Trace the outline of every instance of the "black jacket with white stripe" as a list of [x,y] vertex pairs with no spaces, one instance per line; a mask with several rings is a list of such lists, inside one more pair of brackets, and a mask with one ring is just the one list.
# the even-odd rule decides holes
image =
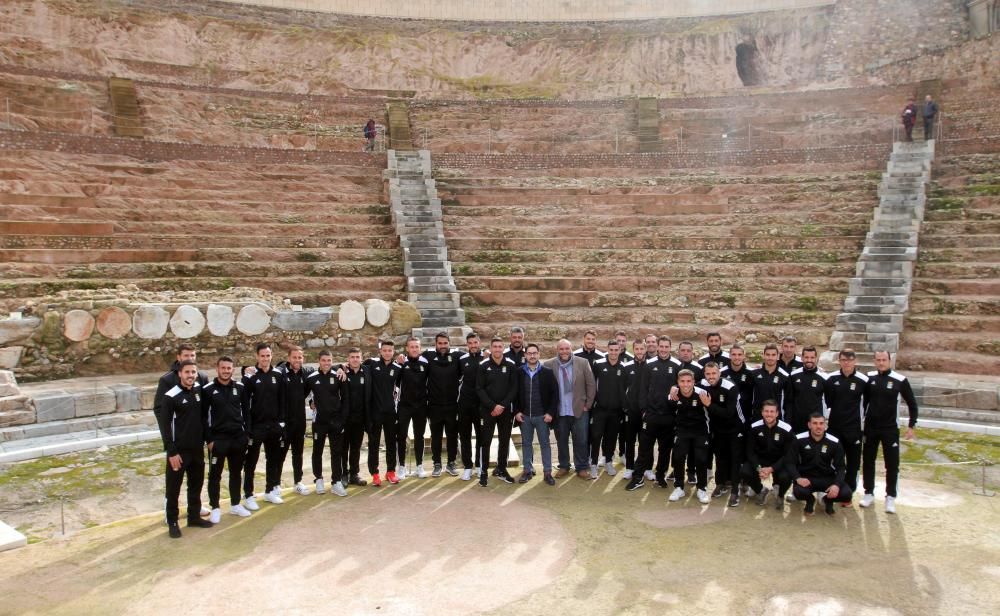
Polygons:
[[918,415],[918,406],[909,381],[905,376],[893,370],[885,372],[872,371],[867,374],[869,380],[866,388],[865,397],[866,411],[864,421],[864,432],[893,429],[898,427],[898,401],[901,396],[906,403],[909,411],[909,427],[915,427]]
[[745,419],[739,405],[740,392],[737,386],[727,379],[721,377],[715,386],[710,385],[707,379],[702,379],[700,386],[709,393],[712,399],[712,403],[709,409],[711,421],[710,426],[712,434],[739,434],[745,429]]
[[204,437],[206,442],[212,442],[217,439],[233,440],[248,434],[247,421],[249,414],[249,404],[243,383],[233,380],[224,385],[215,379],[202,389],[202,406],[205,417],[205,432]]
[[620,359],[615,365],[611,365],[606,357],[593,361],[592,368],[595,377],[596,393],[593,408],[608,411],[620,411],[625,409],[627,404],[627,397],[629,370]]
[[680,437],[710,435],[710,419],[709,408],[702,403],[700,395],[707,392],[703,389],[696,386],[690,396],[686,396],[678,390],[678,400],[668,400],[668,407],[674,408],[676,433]]
[[202,450],[205,444],[200,382],[195,382],[192,388],[186,389],[178,385],[165,392],[160,411],[157,415],[158,424],[165,451],[168,456],[173,456],[182,451]]
[[675,409],[667,404],[670,390],[676,383],[681,363],[675,357],[669,357],[665,360],[657,357],[647,360],[643,376],[645,381],[640,387],[639,400],[642,413],[647,414],[663,415],[672,417]]
[[791,450],[792,462],[789,466],[792,481],[800,477],[833,479],[839,483],[844,481],[846,470],[845,454],[842,446],[838,438],[827,433],[818,441],[814,440],[808,430],[797,435],[795,446]]
[[829,375],[824,392],[825,401],[829,410],[828,425],[828,431],[841,439],[857,439],[862,433],[862,424],[864,413],[864,394],[869,380],[867,376],[857,371],[848,376],[839,371]]

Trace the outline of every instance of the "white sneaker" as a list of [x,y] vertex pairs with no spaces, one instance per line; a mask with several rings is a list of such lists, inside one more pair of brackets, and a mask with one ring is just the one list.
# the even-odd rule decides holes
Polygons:
[[472,478],[472,469],[465,468],[461,476],[461,480],[466,481],[470,481]]
[[656,477],[654,471],[650,469],[645,471],[644,476],[645,480],[650,481],[655,481]]
[[863,508],[867,508],[872,506],[874,502],[874,494],[865,493],[859,504]]
[[629,480],[631,480],[633,475],[633,469],[627,468],[626,468],[623,474],[624,479]]
[[303,495],[307,495],[310,493],[308,487],[299,481],[295,486],[294,490],[296,494]]
[[399,465],[397,468],[397,478],[401,480],[405,478],[407,475],[407,467],[403,465]]
[[885,500],[885,507],[886,513],[891,514],[895,514],[896,512],[895,501],[895,497],[887,496]]
[[702,504],[709,504],[711,499],[709,493],[705,490],[698,489],[696,494],[698,501]]
[[265,494],[264,499],[266,502],[277,505],[279,504],[283,504],[284,502],[280,495],[274,490]]
[[599,466],[597,465],[591,465],[590,468],[590,472],[591,478],[592,478],[596,479],[599,475]]
[[250,511],[245,507],[242,504],[232,505],[229,511],[230,514],[239,516],[240,517],[248,517],[252,515]]
[[419,478],[426,478],[427,474],[422,464],[416,466],[416,477]]
[[676,487],[670,495],[668,500],[672,502],[676,502],[685,496],[685,490],[681,487]]
[[207,507],[203,505],[202,505],[199,513],[200,517],[207,517],[211,514],[211,510]]
[[252,511],[256,511],[260,509],[259,505],[257,504],[255,496],[250,496],[243,499],[243,505],[247,510]]
[[221,509],[215,508],[211,510],[209,517],[209,521],[214,524],[218,524],[221,520]]
[[614,476],[618,473],[617,472],[613,464],[609,462],[605,464],[605,470],[607,475],[610,476]]
[[343,497],[347,497],[347,491],[344,487],[341,482],[334,482],[334,483],[331,489],[331,493],[337,496]]
[[786,502],[792,503],[797,501],[796,497],[794,495],[791,490],[789,490],[785,498]]
[[315,494],[324,494],[326,490],[325,491],[325,487],[324,480],[321,478],[315,480]]
[[601,455],[598,459],[597,461],[597,465],[600,466],[605,464],[606,462],[605,456]]

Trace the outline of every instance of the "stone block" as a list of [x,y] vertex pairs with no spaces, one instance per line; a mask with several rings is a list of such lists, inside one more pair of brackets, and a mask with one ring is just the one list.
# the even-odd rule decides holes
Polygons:
[[391,325],[393,332],[399,334],[408,333],[413,329],[421,326],[422,320],[420,313],[414,305],[397,299],[392,305]]
[[132,328],[132,318],[126,311],[119,307],[115,306],[111,306],[103,309],[98,315],[96,321],[96,326],[99,333],[104,336],[110,339],[118,339],[128,334]]
[[24,347],[20,346],[12,346],[10,347],[0,348],[0,369],[12,369],[18,366],[23,353]]
[[204,330],[206,322],[205,318],[199,310],[193,306],[184,304],[178,307],[169,322],[170,329],[177,337],[183,339],[198,336]]
[[138,387],[130,384],[113,384],[108,387],[114,392],[116,402],[115,405],[115,411],[119,413],[126,412],[131,412],[141,410],[142,406],[140,391]]
[[6,345],[10,343],[25,341],[41,324],[41,320],[36,317],[28,317],[19,319],[6,319],[0,320],[0,345]]
[[32,400],[36,410],[38,423],[69,419],[76,417],[76,401],[73,395],[63,390],[50,390],[33,395]]
[[95,320],[91,314],[84,310],[70,310],[64,315],[63,322],[63,336],[74,342],[81,342],[89,339],[93,332],[95,325]]
[[170,318],[169,313],[160,306],[144,305],[137,309],[133,316],[133,330],[138,337],[145,339],[158,339],[163,337],[166,333]]
[[349,331],[358,330],[364,327],[366,318],[366,313],[365,308],[360,302],[353,300],[346,300],[340,306],[338,317],[339,325],[341,329]]
[[96,387],[92,390],[75,393],[76,403],[76,417],[85,417],[114,412],[116,408],[116,399],[115,394],[111,389],[107,388]]
[[921,405],[936,407],[948,407],[979,410],[1000,410],[1000,389],[994,384],[983,382],[946,379],[925,378],[922,384],[919,401]]
[[140,405],[140,409],[145,410],[152,410],[154,406],[154,402],[157,385],[147,385],[139,388]]
[[236,320],[236,326],[239,331],[246,335],[257,335],[266,331],[270,325],[271,318],[267,311],[263,306],[256,304],[248,304],[241,309],[238,314]]
[[391,317],[392,307],[388,302],[380,299],[369,299],[364,302],[366,313],[366,318],[369,323],[376,327],[381,327],[388,323]]
[[15,529],[0,521],[0,552],[26,546],[27,542],[27,537]]
[[298,311],[282,311],[275,313],[271,321],[272,325],[284,331],[316,331],[322,328],[332,316],[334,311],[333,307],[324,307],[322,308],[310,309]]
[[28,396],[23,395],[10,396],[0,397],[0,428],[30,424],[35,423],[36,414],[34,409],[29,405]]
[[227,336],[232,329],[235,323],[235,314],[233,308],[227,305],[213,304],[209,304],[206,312],[208,329],[211,334],[215,336]]
[[0,370],[0,385],[12,385],[17,386],[16,378],[13,372],[9,370]]

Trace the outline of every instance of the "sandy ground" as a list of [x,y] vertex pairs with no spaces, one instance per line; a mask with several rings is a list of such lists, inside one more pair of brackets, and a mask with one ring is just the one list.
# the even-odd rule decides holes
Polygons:
[[[4,613],[155,613],[239,609],[241,613],[422,614],[426,613],[579,614],[981,614],[998,613],[995,598],[1000,579],[1000,499],[973,495],[972,476],[936,475],[924,467],[905,467],[897,516],[885,515],[880,498],[873,510],[839,509],[835,516],[804,517],[797,502],[781,512],[751,504],[729,509],[719,499],[703,507],[692,498],[668,504],[666,490],[650,487],[627,494],[621,475],[590,482],[568,477],[552,489],[536,479],[523,486],[492,483],[486,490],[451,477],[405,480],[400,486],[352,489],[349,497],[288,495],[283,506],[266,505],[249,520],[226,515],[215,529],[186,529],[181,541],[168,540],[158,509],[161,499],[155,472],[143,480],[121,493],[76,497],[72,503],[98,511],[97,519],[125,519],[80,530],[0,555],[0,590]],[[161,460],[133,461],[156,455],[133,447],[107,451],[103,455],[132,460],[136,479]],[[8,495],[25,488],[9,468],[2,473],[5,522],[21,514]],[[56,482],[76,470],[46,476],[70,493],[80,478]],[[125,493],[136,497],[131,509],[122,506]]]

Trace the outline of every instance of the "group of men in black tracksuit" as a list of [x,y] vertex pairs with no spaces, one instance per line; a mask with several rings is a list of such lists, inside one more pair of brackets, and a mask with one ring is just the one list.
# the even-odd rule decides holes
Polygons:
[[[476,467],[484,486],[494,430],[499,436],[495,476],[513,483],[506,469],[510,432],[515,419],[533,422],[533,431],[542,437],[539,413],[551,423],[558,395],[534,390],[539,367],[527,371],[522,331],[505,347],[499,338],[492,339],[488,355],[482,352],[476,334],[467,336],[467,352],[451,351],[447,334],[437,336],[434,350],[422,351],[418,339],[409,339],[405,354],[396,356],[393,342],[380,342],[379,356],[362,362],[360,349],[352,349],[345,364],[336,367],[328,350],[320,353],[318,370],[306,369],[302,349],[292,348],[287,361],[272,367],[270,346],[258,344],[255,364],[236,375],[232,358],[218,358],[214,380],[198,370],[192,345],[182,344],[172,369],[161,377],[153,404],[167,456],[165,513],[171,536],[180,536],[178,498],[185,476],[188,483],[188,525],[209,526],[219,521],[222,474],[229,467],[230,512],[243,517],[258,509],[253,484],[262,447],[266,458],[264,500],[280,505],[283,460],[291,450],[295,490],[308,495],[302,480],[308,403],[312,410],[314,492],[324,493],[323,452],[330,446],[331,492],[344,496],[348,485],[366,485],[360,474],[360,450],[368,434],[368,471],[375,486],[383,483],[378,451],[383,437],[386,445],[386,480],[395,484],[406,475],[407,440],[412,422],[417,477],[423,477],[423,434],[428,418],[431,422],[433,474],[457,474],[456,461],[460,455],[467,481]],[[715,497],[730,493],[729,505],[739,505],[741,482],[762,506],[772,490],[780,508],[789,489],[811,514],[818,493],[831,513],[834,502],[850,503],[862,472],[863,508],[874,504],[875,459],[882,448],[886,472],[886,511],[895,513],[899,464],[898,402],[901,398],[909,407],[908,439],[916,423],[918,408],[908,379],[893,370],[888,352],[875,353],[876,371],[858,373],[853,351],[839,353],[840,371],[827,375],[817,369],[816,349],[807,346],[798,358],[794,344],[765,345],[762,367],[751,369],[739,344],[723,352],[718,334],[708,335],[708,353],[695,362],[691,343],[681,343],[674,358],[669,336],[636,341],[629,356],[616,338],[605,355],[588,338],[576,353],[589,361],[597,385],[590,421],[590,476],[597,478],[600,453],[611,476],[615,451],[624,459],[628,491],[640,488],[647,479],[667,488],[667,471],[672,462],[674,487],[670,500],[683,498],[685,481],[696,485],[698,501],[707,502],[708,472],[715,463]],[[200,506],[208,448],[208,509]],[[526,469],[523,481],[535,473]]]

